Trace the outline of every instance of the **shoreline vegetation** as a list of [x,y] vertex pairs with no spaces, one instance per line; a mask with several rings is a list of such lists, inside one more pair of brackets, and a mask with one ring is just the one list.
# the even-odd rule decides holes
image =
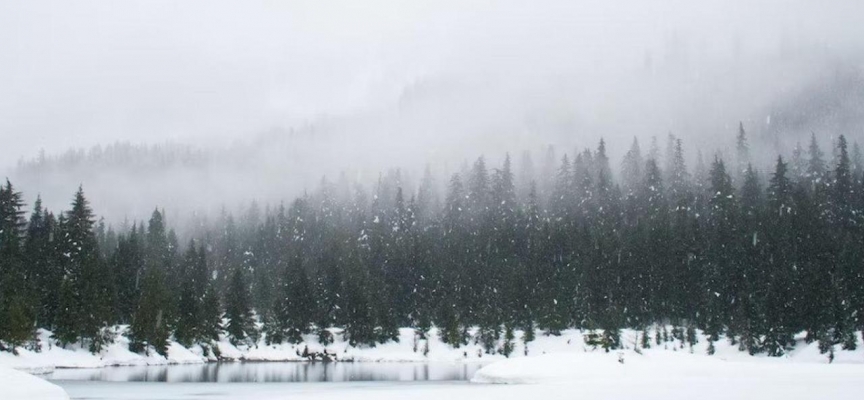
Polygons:
[[[643,343],[643,331],[622,330],[623,344],[617,349],[607,349],[596,341],[596,334],[588,331],[565,330],[558,336],[547,336],[535,331],[536,339],[526,344],[523,340],[526,335],[521,331],[515,332],[516,342],[514,352],[507,357],[501,354],[486,354],[481,344],[473,343],[457,349],[440,342],[438,329],[431,328],[428,339],[419,344],[426,349],[416,351],[412,342],[417,333],[411,328],[400,328],[400,342],[391,342],[374,347],[363,346],[355,347],[342,339],[342,329],[331,329],[335,341],[326,345],[319,344],[315,335],[307,335],[300,344],[266,344],[264,340],[255,345],[236,347],[225,337],[213,343],[210,351],[199,345],[186,348],[172,341],[164,357],[149,348],[148,354],[137,354],[128,350],[129,339],[122,334],[98,354],[91,354],[86,347],[71,344],[65,348],[50,345],[50,332],[40,331],[40,339],[45,345],[40,353],[22,349],[16,357],[10,353],[0,353],[0,364],[35,374],[47,374],[58,368],[103,368],[129,366],[160,366],[214,363],[296,362],[379,363],[446,363],[450,364],[471,363],[490,364],[506,359],[545,355],[569,355],[576,358],[592,354],[604,354],[611,358],[627,359],[661,353],[671,353],[708,358],[707,348],[713,344],[715,353],[712,357],[722,360],[752,362],[771,360],[796,363],[825,364],[830,362],[864,364],[864,343],[858,340],[858,350],[836,351],[834,361],[820,353],[818,343],[806,344],[806,333],[799,333],[794,339],[798,344],[793,351],[781,358],[754,355],[741,351],[739,343],[733,344],[727,337],[712,343],[703,332],[697,331],[692,344],[685,338],[661,334],[674,330],[672,326],[656,326],[656,330],[661,333],[658,343],[654,337]],[[329,354],[330,359],[324,359],[323,353]]]
[[398,171],[382,177],[370,196],[364,187],[323,180],[319,189],[294,200],[289,206],[252,206],[237,219],[226,211],[213,221],[197,215],[192,237],[180,238],[166,221],[164,210],[154,209],[149,222],[132,221],[116,228],[97,218],[80,186],[68,211],[56,214],[44,209],[37,198],[27,219],[21,193],[8,181],[0,189],[0,359],[72,346],[94,356],[106,354],[120,360],[155,360],[178,348],[186,359],[266,356],[257,349],[276,348],[283,358],[300,358],[304,342],[313,353],[344,343],[337,354],[399,359],[381,349],[396,349],[417,359],[440,353],[451,359],[511,357],[545,337],[557,338],[568,329],[586,332],[578,341],[610,351],[627,348],[624,332],[637,332],[640,349],[677,339],[711,356],[724,339],[743,354],[782,357],[813,345],[828,362],[859,348],[864,321],[864,171],[861,150],[839,135],[827,157],[814,134],[806,150],[799,145],[788,161],[778,156],[770,173],[755,169],[742,123],[732,163],[717,152],[708,166],[701,159],[690,173],[681,140],[670,134],[664,158],[655,139],[646,155],[635,140],[614,175],[605,144],[557,157],[551,147],[545,173],[534,172],[529,156],[514,168],[508,154],[498,168],[488,168],[483,156],[453,176],[440,194],[429,173],[415,191],[402,181]]

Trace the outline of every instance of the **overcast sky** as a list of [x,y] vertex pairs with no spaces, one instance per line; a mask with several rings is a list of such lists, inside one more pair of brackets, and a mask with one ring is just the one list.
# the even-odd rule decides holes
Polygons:
[[[714,76],[725,68],[740,74],[742,66],[728,67],[730,60],[753,60],[753,77],[777,75],[761,68],[762,58],[749,56],[820,47],[833,57],[860,50],[864,41],[861,1],[550,1],[121,1],[74,1],[4,0],[0,4],[0,167],[10,165],[22,157],[33,157],[42,147],[50,152],[121,140],[140,142],[217,142],[238,138],[277,126],[287,127],[325,115],[355,114],[392,108],[412,85],[446,76],[458,82],[486,82],[478,87],[533,86],[536,90],[511,89],[512,95],[538,94],[562,78],[575,86],[588,81],[600,103],[609,104],[632,97],[616,86],[636,69],[676,59],[691,67],[686,72]],[[594,112],[594,119],[621,118],[612,108]],[[531,107],[556,102],[554,95]]]

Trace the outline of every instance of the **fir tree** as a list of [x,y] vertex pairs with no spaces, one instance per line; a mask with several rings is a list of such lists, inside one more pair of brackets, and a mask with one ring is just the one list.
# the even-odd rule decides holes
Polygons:
[[129,329],[130,342],[129,347],[130,351],[139,353],[144,352],[149,354],[151,348],[161,355],[166,356],[170,332],[168,322],[166,318],[165,305],[168,301],[168,293],[165,286],[163,271],[157,268],[150,268],[145,272],[141,285],[141,296],[133,319]]
[[750,148],[745,130],[744,131],[743,122],[739,122],[739,127],[736,139],[736,154],[737,168],[735,172],[735,175],[739,181],[743,184],[748,168],[751,163],[750,152]]
[[622,163],[622,171],[621,176],[623,181],[623,185],[625,189],[625,193],[634,189],[639,186],[642,181],[643,167],[645,162],[642,155],[638,140],[634,137],[630,150],[626,154]]
[[812,183],[820,181],[822,179],[825,172],[825,162],[823,158],[824,156],[819,146],[814,133],[811,137],[811,141],[809,147],[809,162],[806,175]]
[[243,270],[238,268],[233,272],[229,286],[229,291],[226,296],[226,304],[225,319],[227,320],[225,330],[228,335],[231,342],[236,345],[243,343],[250,344],[250,337],[254,337],[255,333],[253,332],[256,328],[254,324],[253,314],[250,306],[248,290],[244,276]]
[[33,329],[36,319],[36,305],[31,284],[26,267],[27,260],[24,253],[25,225],[22,196],[7,179],[5,186],[0,186],[0,350],[7,348],[15,353],[15,348],[24,344],[33,337]]
[[179,275],[181,282],[178,308],[179,312],[175,327],[174,337],[178,343],[188,347],[197,341],[200,337],[199,331],[202,320],[201,302],[206,288],[206,268],[203,275],[199,269],[199,255],[196,249],[194,241],[190,241],[183,259]]

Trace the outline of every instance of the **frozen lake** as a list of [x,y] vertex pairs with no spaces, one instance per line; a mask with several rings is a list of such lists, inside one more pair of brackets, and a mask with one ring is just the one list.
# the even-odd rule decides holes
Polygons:
[[551,400],[581,398],[596,400],[638,399],[643,400],[668,400],[689,399],[722,400],[745,398],[804,400],[829,398],[838,400],[859,399],[864,385],[860,364],[836,364],[794,363],[771,359],[750,359],[746,362],[726,361],[722,359],[658,351],[644,356],[630,355],[622,365],[614,355],[573,353],[502,362],[484,372],[503,378],[508,382],[530,382],[523,384],[483,384],[466,382],[480,366],[476,364],[345,363],[335,364],[282,363],[249,363],[147,367],[118,367],[95,370],[59,370],[47,377],[67,391],[72,399],[105,400],[174,400],[209,399],[230,400],[249,399],[256,400],[303,399],[326,400],[444,400],[473,399],[515,400],[538,399]]
[[[281,399],[348,400],[374,399],[379,400],[403,399],[424,400],[454,400],[466,398],[481,399],[489,398],[500,399],[516,399],[511,395],[519,395],[523,399],[531,397],[530,386],[488,385],[471,384],[465,381],[443,381],[409,382],[387,381],[345,382],[277,383],[173,383],[139,382],[75,381],[54,381],[65,389],[71,399],[90,400],[206,400],[214,399],[223,400],[277,400]],[[552,399],[559,398],[555,396],[545,396]]]
[[452,364],[444,363],[350,363],[346,362],[334,363],[288,362],[239,362],[237,363],[217,363],[185,365],[112,367],[97,369],[58,369],[44,377],[53,381],[157,382],[178,383],[202,382],[207,383],[322,382],[415,381],[468,381],[482,365],[478,363]]
[[44,377],[66,389],[73,399],[101,399],[110,400],[133,399],[173,399],[196,398],[241,399],[251,395],[280,398],[290,393],[329,392],[333,390],[391,390],[411,386],[446,385],[464,385],[482,365],[477,363],[455,364],[437,363],[340,363],[277,362],[249,362],[245,363],[219,363],[188,365],[112,367],[98,369],[58,369]]

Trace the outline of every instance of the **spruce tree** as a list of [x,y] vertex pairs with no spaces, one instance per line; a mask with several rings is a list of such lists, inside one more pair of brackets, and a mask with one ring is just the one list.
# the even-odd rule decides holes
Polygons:
[[468,294],[465,264],[467,263],[466,250],[468,235],[465,224],[465,193],[461,178],[458,174],[454,174],[450,180],[442,221],[442,246],[438,264],[436,278],[437,282],[436,289],[440,292],[437,304],[436,318],[439,329],[439,336],[443,342],[457,348],[461,345],[466,343],[466,316],[469,312],[471,299]]
[[117,250],[113,256],[111,263],[114,269],[115,285],[117,296],[117,302],[116,307],[120,323],[130,323],[137,307],[140,291],[141,274],[143,270],[144,251],[141,245],[142,241],[139,237],[138,226],[136,222],[127,234],[123,234],[119,237]]
[[859,314],[860,306],[861,260],[864,253],[861,249],[860,218],[854,208],[856,194],[851,172],[851,164],[848,152],[848,146],[845,136],[840,135],[837,144],[837,163],[833,173],[829,203],[829,223],[832,228],[832,237],[836,250],[831,271],[833,286],[832,323],[830,328],[833,342],[842,345],[844,349],[853,350],[856,346],[855,332],[859,327]]
[[88,201],[84,195],[83,188],[79,187],[72,204],[72,209],[66,213],[66,218],[61,233],[60,251],[63,256],[63,266],[65,270],[64,281],[66,287],[61,291],[60,314],[69,314],[60,317],[65,323],[53,332],[62,344],[70,343],[79,337],[94,352],[98,352],[111,338],[106,329],[111,319],[112,290],[111,285],[113,279],[110,268],[102,257],[94,231],[95,218]]
[[[713,195],[710,200],[710,209],[705,246],[706,250],[705,290],[703,293],[706,299],[707,313],[704,329],[709,336],[714,337],[722,333],[725,321],[729,321],[731,311],[728,306],[736,301],[741,277],[733,275],[737,273],[736,254],[732,251],[737,233],[737,201],[730,177],[726,171],[724,161],[717,157],[712,165],[710,173],[711,179],[711,191]],[[734,336],[735,332],[729,333]]]
[[763,330],[765,334],[764,346],[769,356],[782,356],[787,348],[794,343],[793,336],[796,332],[793,285],[798,282],[795,253],[795,233],[794,214],[800,212],[793,199],[793,188],[792,183],[787,175],[788,166],[779,156],[767,189],[766,232],[766,242],[769,246],[765,266],[766,270],[762,278],[763,281],[759,293],[764,293],[764,297],[760,299],[763,303]]
[[226,323],[225,330],[232,344],[238,345],[242,343],[252,345],[250,337],[254,337],[256,329],[250,304],[248,289],[245,279],[243,270],[239,268],[233,272],[228,288],[229,290],[226,296],[226,306],[225,315]]
[[814,133],[811,137],[809,148],[809,162],[806,175],[813,184],[823,179],[825,171],[825,166],[824,155],[819,146]]
[[0,350],[7,349],[15,352],[15,348],[24,344],[34,336],[33,327],[36,320],[36,304],[28,271],[26,267],[27,260],[24,253],[25,225],[22,196],[7,179],[5,186],[0,186]]
[[161,355],[166,356],[170,331],[166,315],[165,305],[168,301],[168,293],[164,283],[165,279],[162,270],[155,268],[148,268],[144,274],[141,284],[141,294],[137,308],[128,332],[130,340],[129,349],[134,352],[149,354],[151,348]]
[[[145,351],[149,352],[148,346],[152,346],[157,353],[164,355],[167,350],[167,344],[173,323],[172,307],[173,285],[169,284],[169,277],[173,279],[173,244],[166,232],[162,211],[154,210],[148,223],[144,262],[145,263],[138,304],[130,328],[130,350],[138,352]],[[185,340],[184,336],[186,332],[181,332],[181,337]]]
[[30,266],[29,279],[33,287],[34,300],[38,306],[37,313],[37,325],[52,331],[59,304],[60,284],[63,278],[63,272],[59,259],[58,243],[59,234],[55,217],[41,206],[41,197],[37,197],[27,230],[27,237],[25,247],[25,257]]
[[739,124],[738,133],[736,137],[736,156],[737,168],[735,172],[735,176],[742,185],[746,178],[746,174],[749,166],[751,164],[750,151],[750,147],[748,142],[747,135],[744,129],[742,120]]
[[203,298],[206,281],[206,270],[204,271],[203,282],[201,282],[200,274],[196,271],[199,259],[198,253],[194,241],[190,241],[182,262],[179,277],[181,281],[178,308],[178,312],[174,335],[177,342],[187,347],[191,346],[194,342],[200,338],[199,329],[201,322],[201,302]]
[[641,151],[638,140],[634,137],[630,150],[625,155],[622,163],[621,174],[623,187],[626,195],[630,195],[639,188],[643,179],[643,170],[645,163]]
[[[740,334],[742,343],[752,355],[762,351],[760,335],[766,331],[764,327],[764,318],[759,311],[763,304],[754,294],[765,292],[760,290],[771,277],[765,274],[766,265],[765,228],[762,222],[764,218],[763,190],[760,185],[757,174],[751,165],[747,165],[743,177],[743,181],[740,193],[739,243],[732,246],[742,249],[735,263],[735,270],[731,271],[730,281],[735,303],[730,320],[731,330]],[[737,279],[737,276],[748,277],[751,279]]]

